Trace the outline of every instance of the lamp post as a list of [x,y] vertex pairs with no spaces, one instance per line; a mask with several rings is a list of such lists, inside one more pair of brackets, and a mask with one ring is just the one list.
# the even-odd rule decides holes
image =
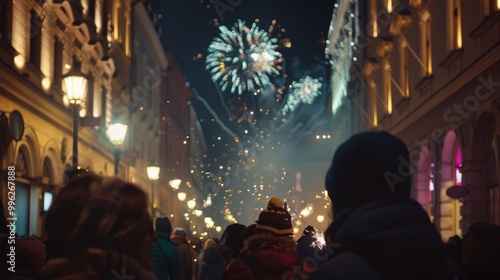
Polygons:
[[160,168],[159,166],[151,165],[147,167],[147,172],[148,178],[152,181],[151,192],[151,213],[153,216],[154,218],[154,212],[153,214],[154,208],[154,181],[158,180],[159,178]]
[[[119,163],[121,155],[121,151],[120,146],[123,145],[126,135],[128,127],[126,124],[125,124],[114,122],[115,123],[110,123],[108,127],[108,136],[110,140],[111,143],[115,146],[114,157],[114,175],[118,175],[119,167]],[[149,172],[148,175],[149,177]]]
[[73,57],[73,63],[72,67],[69,72],[64,75],[62,81],[63,89],[67,95],[69,103],[74,105],[73,112],[73,159],[72,166],[75,171],[78,167],[78,124],[79,120],[78,112],[79,106],[85,99],[87,91],[87,76],[82,73],[80,68],[81,64],[76,57]]

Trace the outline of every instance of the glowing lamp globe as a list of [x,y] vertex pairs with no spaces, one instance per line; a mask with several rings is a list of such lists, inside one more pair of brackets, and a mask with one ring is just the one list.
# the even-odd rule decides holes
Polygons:
[[117,123],[110,123],[108,127],[108,136],[109,138],[111,143],[116,146],[119,146],[123,144],[125,139],[128,128],[129,127],[125,124]]
[[152,180],[157,180],[159,179],[160,167],[156,166],[148,166],[147,169],[147,174],[149,179]]

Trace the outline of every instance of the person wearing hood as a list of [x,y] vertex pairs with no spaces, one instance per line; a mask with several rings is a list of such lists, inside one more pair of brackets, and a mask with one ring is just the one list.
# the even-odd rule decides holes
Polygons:
[[158,217],[155,221],[155,227],[158,238],[152,245],[151,254],[155,263],[155,274],[159,280],[178,280],[180,276],[179,259],[177,251],[170,239],[170,236],[172,232],[172,226],[168,217]]
[[293,238],[293,230],[291,217],[280,199],[273,197],[268,202],[266,209],[260,213],[258,221],[256,220],[255,233],[245,239],[242,251],[239,258],[235,259],[229,264],[224,273],[223,279],[228,280],[277,280],[293,278],[294,274],[290,272],[291,267],[295,265],[298,260],[295,242]]
[[435,280],[451,279],[456,280],[468,279],[446,254],[440,235],[419,203],[410,199],[411,183],[411,169],[408,151],[404,141],[384,131],[358,133],[338,147],[326,176],[326,188],[332,203],[334,220],[325,233],[327,243],[325,248],[330,256],[311,277],[315,280],[322,279],[375,279]]
[[189,243],[187,238],[187,234],[185,229],[178,227],[175,228],[171,237],[171,240],[175,247],[177,251],[179,257],[180,271],[180,280],[192,280],[193,268],[193,260]]
[[200,270],[199,280],[221,280],[225,269],[231,260],[238,257],[241,249],[239,246],[239,237],[246,227],[244,225],[236,223],[227,226],[221,238],[221,242],[206,249],[203,254],[203,259],[199,259],[202,263],[201,272]]

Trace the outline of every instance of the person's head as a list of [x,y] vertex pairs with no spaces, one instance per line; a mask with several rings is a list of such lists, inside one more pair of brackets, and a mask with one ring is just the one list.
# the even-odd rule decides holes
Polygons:
[[45,245],[37,238],[29,236],[19,239],[16,243],[16,259],[17,269],[32,276],[38,276],[39,273],[46,260]]
[[310,225],[306,227],[303,232],[303,236],[313,235],[316,234],[317,231],[315,227]]
[[463,266],[484,267],[494,267],[499,274],[500,272],[500,226],[494,224],[490,224],[479,222],[471,224],[468,231],[462,241]]
[[97,248],[115,251],[131,256],[140,262],[144,268],[150,269],[154,267],[149,251],[154,235],[152,221],[147,208],[147,196],[138,186],[123,181],[116,177],[106,177],[90,174],[83,176],[77,177],[69,182],[55,198],[53,204],[47,214],[45,228],[50,243],[57,254],[63,254],[76,250],[90,248]]
[[411,184],[409,153],[405,143],[399,138],[384,131],[378,132],[365,132],[354,135],[337,148],[331,164],[326,176],[325,181],[326,189],[331,200],[335,216],[348,208],[355,207],[370,202],[380,200],[409,199]]
[[168,217],[159,217],[155,219],[155,228],[157,232],[161,232],[165,234],[170,237],[170,236],[172,233],[172,227]]
[[286,236],[293,235],[293,229],[291,220],[291,216],[285,208],[283,208],[283,203],[279,198],[273,197],[268,201],[266,209],[260,213],[259,218],[256,222],[256,231],[258,232],[263,231],[270,232],[278,236]]
[[241,249],[239,242],[239,238],[241,234],[245,229],[246,228],[244,225],[237,223],[229,225],[228,225],[224,231],[221,238],[221,243],[226,246],[230,248],[235,252],[239,252]]
[[186,239],[187,238],[187,234],[185,229],[180,227],[177,227],[173,230],[172,237],[178,238],[182,238]]

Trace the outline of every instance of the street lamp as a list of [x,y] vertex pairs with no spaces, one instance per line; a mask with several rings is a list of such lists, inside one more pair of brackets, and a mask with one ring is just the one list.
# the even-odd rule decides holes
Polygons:
[[158,180],[159,179],[160,167],[158,166],[151,165],[147,167],[147,172],[148,178],[152,181],[151,192],[151,201],[152,207],[151,214],[154,215],[153,210],[154,212],[154,181]]
[[[114,174],[118,176],[119,163],[121,155],[121,149],[119,148],[124,142],[128,127],[126,124],[116,123],[110,123],[108,127],[108,136],[110,140],[111,143],[115,146],[114,157]],[[149,172],[148,175],[149,177]]]
[[73,168],[75,171],[78,167],[78,124],[79,120],[78,111],[79,106],[85,99],[87,91],[87,84],[88,80],[86,75],[81,72],[81,65],[77,58],[73,56],[73,63],[72,67],[69,72],[63,75],[62,83],[63,89],[67,96],[69,103],[74,105],[73,112]]

